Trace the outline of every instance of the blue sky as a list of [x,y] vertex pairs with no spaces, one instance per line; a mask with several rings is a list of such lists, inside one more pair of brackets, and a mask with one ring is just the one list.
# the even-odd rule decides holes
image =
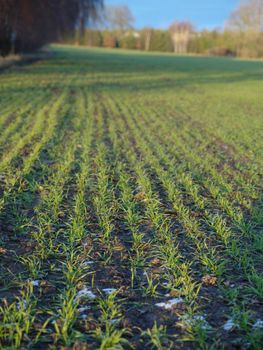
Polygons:
[[145,26],[150,26],[158,28],[167,28],[175,19],[180,20],[190,20],[194,25],[196,29],[202,29],[206,28],[210,29],[214,28],[223,27],[225,21],[233,10],[240,2],[240,0],[105,0],[106,5],[113,5],[125,4],[129,6],[136,20],[135,26],[139,28]]

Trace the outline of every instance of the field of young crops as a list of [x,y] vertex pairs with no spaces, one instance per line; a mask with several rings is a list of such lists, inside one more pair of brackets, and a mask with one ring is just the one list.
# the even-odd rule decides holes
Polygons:
[[263,333],[262,216],[263,90],[263,62],[241,61],[228,59],[133,53],[119,51],[93,50],[54,46],[52,59],[1,71],[0,81],[0,349],[166,349],[262,349]]

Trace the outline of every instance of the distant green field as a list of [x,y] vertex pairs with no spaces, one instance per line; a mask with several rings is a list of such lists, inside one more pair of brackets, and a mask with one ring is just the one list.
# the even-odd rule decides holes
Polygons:
[[262,257],[263,239],[262,160],[263,148],[263,63],[229,59],[137,53],[122,51],[51,46],[51,59],[2,71],[0,75],[0,349],[59,349],[63,350],[110,349],[255,349],[262,350],[263,337],[263,270]]

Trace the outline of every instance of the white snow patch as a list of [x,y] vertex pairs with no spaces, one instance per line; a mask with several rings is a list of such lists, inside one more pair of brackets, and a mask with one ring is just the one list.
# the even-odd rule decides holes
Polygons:
[[18,310],[20,310],[24,308],[25,310],[28,306],[28,304],[27,300],[21,300],[17,302],[16,305]]
[[263,320],[257,319],[257,320],[254,324],[252,328],[254,329],[254,330],[259,328],[263,328]]
[[206,320],[204,316],[200,315],[196,315],[192,316],[192,317],[188,315],[185,315],[180,318],[187,323],[187,324],[192,326],[196,324],[200,324],[201,328],[205,330],[208,330],[212,328]]
[[119,323],[120,320],[118,319],[111,319],[113,320],[109,320],[109,322],[111,325],[115,325]]
[[88,316],[85,314],[83,314],[78,317],[83,320],[87,319]]
[[224,324],[223,329],[226,331],[230,331],[236,327],[236,325],[232,319],[230,319]]
[[164,308],[164,309],[168,310],[173,308],[173,306],[183,302],[183,299],[181,298],[175,298],[171,299],[165,302],[156,303],[155,305],[158,307]]
[[91,265],[95,262],[92,261],[86,261],[82,263],[82,266],[86,266]]
[[32,285],[33,286],[34,286],[38,287],[40,283],[40,281],[38,280],[34,280],[32,281],[33,280],[29,281]]
[[77,293],[76,298],[77,299],[84,298],[93,299],[91,300],[96,299],[96,295],[91,291],[87,288],[85,288],[81,290]]
[[211,327],[209,323],[207,322],[203,316],[199,316],[197,315],[193,317],[194,322],[201,323],[201,325],[202,329],[207,330],[211,329]]
[[195,315],[194,317],[193,315],[193,320],[198,321],[205,321],[205,320],[204,316],[200,315]]
[[81,313],[82,313],[86,311],[91,309],[91,307],[89,306],[83,306],[85,307],[81,307],[77,310]]
[[109,295],[115,292],[117,290],[114,288],[105,288],[101,290],[106,294]]

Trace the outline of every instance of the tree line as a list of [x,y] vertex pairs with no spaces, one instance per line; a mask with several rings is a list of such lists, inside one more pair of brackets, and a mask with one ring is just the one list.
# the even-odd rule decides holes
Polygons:
[[0,0],[0,55],[4,56],[13,53],[20,53],[34,50],[42,46],[47,43],[54,41],[59,41],[75,32],[76,28],[83,36],[85,31],[88,18],[96,16],[98,7],[102,5],[102,0],[11,0]]
[[50,42],[57,42],[100,47],[134,49],[153,51],[174,52],[180,54],[190,53],[197,54],[228,55],[246,57],[263,57],[263,0],[243,0],[229,17],[224,30],[211,30],[195,31],[193,25],[188,21],[175,21],[167,30],[161,30],[148,27],[138,30],[134,29],[134,17],[127,6],[102,6],[103,0],[0,0],[0,55],[25,52],[34,50]]
[[196,54],[223,55],[245,57],[263,57],[263,0],[249,0],[241,2],[239,6],[233,11],[226,23],[224,30],[211,30],[195,31],[193,25],[188,21],[177,21],[171,24],[171,26],[165,30],[160,30],[148,27],[140,30],[135,30],[133,26],[134,19],[128,7],[126,6],[112,6],[100,12],[99,23],[92,28],[86,29],[84,33],[81,33],[77,30],[73,36],[67,37],[67,43],[99,47],[114,48],[118,48],[151,51],[174,52],[180,54],[191,53]]

